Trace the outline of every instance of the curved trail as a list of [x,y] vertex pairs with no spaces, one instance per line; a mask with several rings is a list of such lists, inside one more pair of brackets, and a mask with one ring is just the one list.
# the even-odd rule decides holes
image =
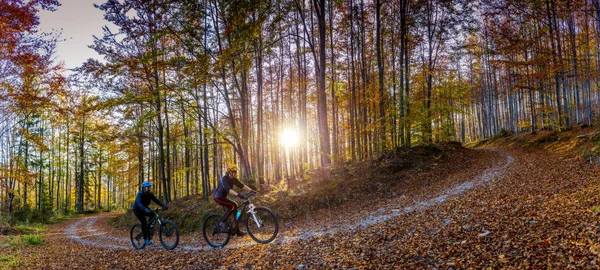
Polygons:
[[[127,239],[120,238],[109,235],[103,232],[99,232],[93,227],[99,217],[95,216],[93,217],[89,217],[83,218],[75,222],[70,225],[65,229],[64,234],[68,238],[83,245],[96,247],[112,249],[131,249],[131,243],[128,247],[124,242],[128,242]],[[117,244],[106,244],[102,241],[99,241],[100,238],[110,239],[116,242],[120,242]],[[86,226],[82,226],[85,222]]]
[[[354,230],[360,227],[366,227],[380,223],[416,211],[421,211],[440,204],[453,197],[459,196],[471,189],[485,185],[503,176],[505,172],[514,162],[515,158],[508,153],[498,150],[491,150],[499,152],[506,160],[502,163],[487,169],[469,181],[464,182],[447,189],[439,193],[436,197],[422,201],[417,201],[412,205],[399,209],[390,204],[390,208],[381,208],[373,211],[367,216],[358,221],[334,226],[326,230],[302,230],[289,236],[281,227],[278,238],[272,242],[278,244],[284,244],[289,242],[317,237],[329,234],[334,234],[341,231],[349,231]],[[64,231],[64,235],[76,242],[87,246],[118,250],[132,250],[133,248],[128,237],[129,230],[126,237],[117,237],[96,229],[95,225],[100,216],[92,216],[80,219],[67,226]],[[179,245],[175,250],[188,250],[192,251],[203,250],[210,250],[214,248],[207,245],[203,245],[198,241],[180,241]],[[235,248],[257,244],[249,239],[228,244],[225,248]],[[154,245],[148,248],[153,249],[162,248],[159,243],[157,237],[153,237]],[[103,218],[108,217],[104,214]]]

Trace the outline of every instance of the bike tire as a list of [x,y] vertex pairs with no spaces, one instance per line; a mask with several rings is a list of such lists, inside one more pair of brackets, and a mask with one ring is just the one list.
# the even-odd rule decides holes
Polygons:
[[172,250],[178,245],[179,239],[179,233],[178,228],[174,222],[170,220],[165,220],[160,226],[159,234],[159,238],[162,246],[166,249],[168,250]]
[[227,232],[217,230],[219,222],[223,216],[220,214],[214,213],[209,215],[204,219],[202,228],[203,236],[206,242],[212,247],[216,248],[220,248],[224,246],[230,241],[231,235]]
[[[279,224],[276,216],[271,210],[265,207],[257,207],[253,209],[256,217],[260,220],[256,221],[252,215],[253,214],[249,214],[246,220],[246,228],[248,233],[253,240],[257,242],[262,244],[266,244],[272,242],[276,237],[278,233],[278,228]],[[260,222],[262,226],[260,228],[256,223]]]
[[145,245],[144,240],[142,227],[141,223],[136,223],[138,224],[133,225],[131,229],[130,230],[130,239],[133,246],[136,250],[144,249]]

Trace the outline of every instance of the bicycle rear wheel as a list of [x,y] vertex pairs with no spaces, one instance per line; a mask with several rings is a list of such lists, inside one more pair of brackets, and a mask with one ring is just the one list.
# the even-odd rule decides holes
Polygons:
[[179,237],[179,233],[178,229],[176,225],[173,221],[169,220],[165,220],[160,226],[159,237],[162,246],[168,250],[172,250],[173,249],[178,245]]
[[141,223],[137,223],[131,228],[130,232],[130,236],[131,242],[134,248],[140,250],[138,249],[142,249],[145,247],[144,240],[143,232]]
[[278,221],[274,213],[270,209],[263,207],[255,207],[254,210],[255,215],[249,214],[246,220],[246,226],[248,233],[252,239],[259,243],[264,244],[269,243],[274,240],[278,233]]
[[203,223],[203,230],[202,228],[204,238],[209,245],[215,248],[220,248],[226,245],[230,239],[231,235],[229,233],[229,228],[219,228],[219,222],[223,215],[214,213],[209,215],[205,219]]

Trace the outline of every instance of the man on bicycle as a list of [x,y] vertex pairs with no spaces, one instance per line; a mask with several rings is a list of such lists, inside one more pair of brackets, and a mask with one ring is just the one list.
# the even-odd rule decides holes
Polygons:
[[[236,192],[232,189],[234,185],[245,190],[249,191],[253,191],[252,189],[245,185],[240,182],[237,177],[237,173],[238,169],[235,164],[228,167],[226,173],[220,180],[216,190],[214,194],[214,200],[219,204],[224,206],[228,208],[228,210],[225,214],[221,220],[219,224],[221,228],[226,227],[224,223],[229,217],[233,213],[237,213],[237,209],[238,207],[237,203],[227,198],[228,194],[230,193],[235,196],[243,198],[240,194]],[[234,231],[237,236],[243,236],[246,234],[240,231],[238,223],[237,216],[234,216]]]
[[146,219],[146,216],[152,216],[153,212],[148,208],[148,206],[152,200],[157,204],[161,206],[163,210],[167,210],[169,208],[156,197],[151,190],[152,183],[146,181],[142,183],[142,190],[139,191],[136,197],[136,199],[133,205],[133,211],[136,217],[141,221],[144,238],[144,242],[147,246],[153,244],[150,240],[149,229],[149,225]]

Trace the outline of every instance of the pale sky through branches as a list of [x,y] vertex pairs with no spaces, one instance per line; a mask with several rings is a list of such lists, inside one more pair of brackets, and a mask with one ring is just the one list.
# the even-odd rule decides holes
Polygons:
[[58,31],[62,30],[62,34],[61,39],[66,39],[57,44],[56,61],[65,63],[65,68],[70,69],[78,67],[89,58],[93,58],[100,59],[100,56],[92,49],[87,47],[93,43],[93,35],[102,37],[102,27],[107,24],[103,17],[103,12],[93,6],[94,3],[99,4],[105,2],[101,0],[60,0],[61,5],[53,12],[43,10],[39,12],[40,20],[39,30],[45,32],[50,32],[54,29]]

